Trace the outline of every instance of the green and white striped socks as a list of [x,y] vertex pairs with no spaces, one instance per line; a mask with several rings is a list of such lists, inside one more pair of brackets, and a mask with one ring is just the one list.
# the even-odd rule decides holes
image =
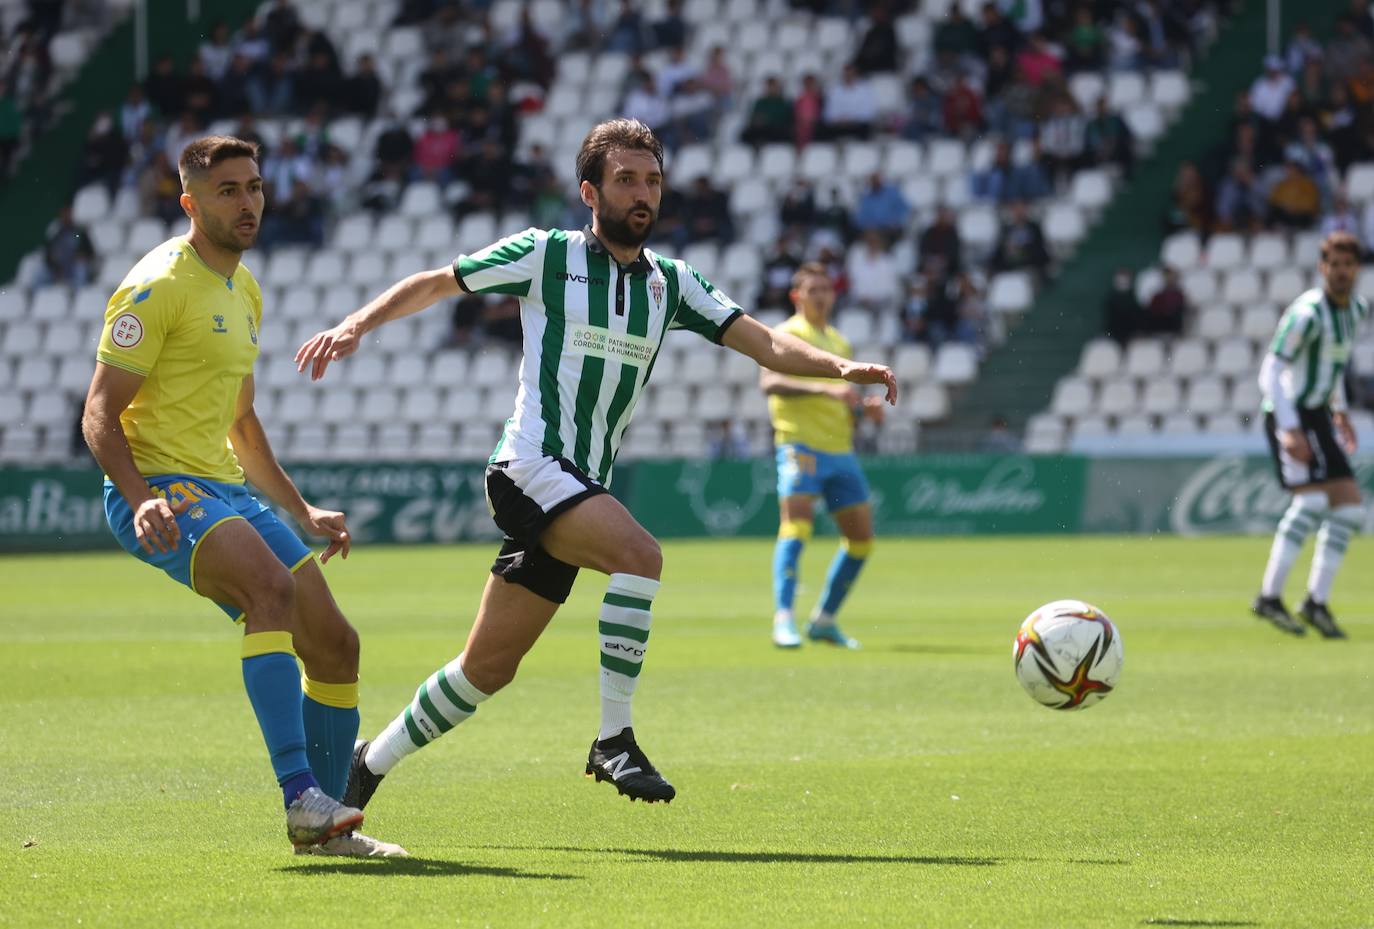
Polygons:
[[1334,508],[1322,524],[1317,536],[1315,554],[1310,570],[1308,588],[1309,595],[1315,601],[1322,604],[1328,603],[1331,588],[1351,539],[1363,527],[1364,507],[1358,504],[1349,504]]
[[631,701],[646,650],[651,621],[651,604],[660,587],[660,581],[634,575],[618,573],[611,575],[608,590],[603,600],[598,624],[601,668],[600,685],[602,715],[599,739],[611,738],[631,725]]
[[1268,597],[1280,597],[1289,574],[1301,551],[1307,537],[1322,521],[1328,506],[1326,494],[1318,491],[1310,491],[1294,495],[1291,504],[1280,521],[1275,534],[1261,589],[1262,595]]
[[424,747],[474,714],[478,705],[490,697],[470,684],[463,672],[461,654],[430,677],[419,687],[413,700],[370,745],[365,761],[368,768],[375,774],[384,775],[405,757]]

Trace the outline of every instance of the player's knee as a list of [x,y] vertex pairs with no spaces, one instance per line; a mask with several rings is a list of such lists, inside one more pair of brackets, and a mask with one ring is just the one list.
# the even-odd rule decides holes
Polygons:
[[295,582],[293,576],[283,568],[276,571],[265,572],[263,576],[256,578],[247,595],[249,603],[247,611],[250,615],[261,617],[265,619],[269,617],[289,619],[293,609],[295,590]]
[[486,655],[475,655],[469,650],[464,653],[462,668],[463,674],[473,686],[483,693],[490,695],[503,688],[513,681],[519,666],[519,657],[506,654]]
[[870,532],[865,535],[857,534],[845,537],[841,543],[844,550],[850,557],[861,559],[867,558],[871,554],[874,544],[873,536]]
[[621,564],[612,573],[625,573],[656,580],[660,578],[662,570],[662,553],[659,542],[647,533],[645,533],[622,552],[619,557]]

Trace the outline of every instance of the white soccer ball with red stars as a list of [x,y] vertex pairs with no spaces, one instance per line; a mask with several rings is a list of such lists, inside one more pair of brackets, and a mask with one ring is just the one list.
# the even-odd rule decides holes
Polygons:
[[1124,656],[1121,635],[1108,617],[1094,606],[1078,600],[1060,600],[1046,604],[1030,614],[1019,627],[1013,649],[1015,672],[1022,686],[1035,701],[1050,708],[1064,710],[1080,709],[1101,701],[1114,689],[1122,669]]

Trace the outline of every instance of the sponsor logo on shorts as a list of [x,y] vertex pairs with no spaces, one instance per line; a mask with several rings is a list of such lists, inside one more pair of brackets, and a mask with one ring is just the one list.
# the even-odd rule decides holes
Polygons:
[[131,349],[141,342],[144,333],[143,326],[140,319],[132,313],[124,313],[115,318],[111,326],[111,338],[114,345],[120,348]]

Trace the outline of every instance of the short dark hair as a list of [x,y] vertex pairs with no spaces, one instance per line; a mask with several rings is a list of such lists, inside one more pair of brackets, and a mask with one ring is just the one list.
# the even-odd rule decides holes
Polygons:
[[232,158],[245,157],[257,160],[259,156],[259,148],[257,144],[232,136],[212,135],[199,138],[188,144],[181,153],[178,166],[183,188],[186,187],[191,177],[205,173],[219,163]]
[[1361,255],[1361,247],[1357,238],[1352,233],[1341,231],[1335,231],[1327,235],[1322,241],[1320,256],[1323,262],[1329,261],[1336,252],[1345,252],[1358,261]]
[[606,158],[609,152],[622,149],[647,151],[656,158],[661,173],[663,168],[664,152],[662,143],[648,126],[636,119],[619,118],[600,122],[586,136],[578,153],[576,163],[578,182],[586,181],[599,188],[602,182]]
[[829,274],[824,264],[816,261],[809,261],[800,265],[793,274],[792,283],[793,288],[799,287],[804,279],[811,276],[819,276],[824,278],[829,282]]

